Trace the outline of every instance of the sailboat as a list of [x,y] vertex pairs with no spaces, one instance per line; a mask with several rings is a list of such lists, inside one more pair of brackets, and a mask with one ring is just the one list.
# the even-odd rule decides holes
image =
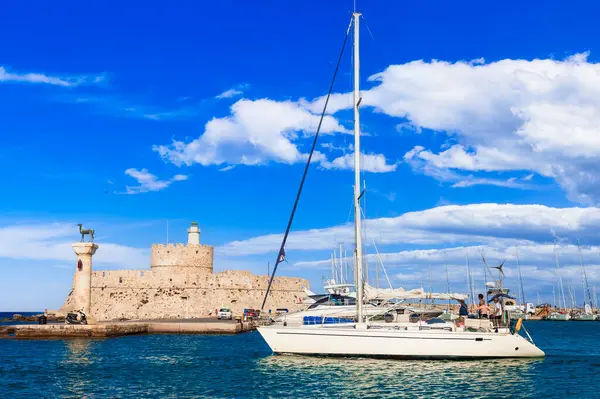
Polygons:
[[555,255],[557,274],[559,279],[558,284],[559,282],[558,301],[558,308],[561,304],[561,294],[562,298],[563,311],[556,311],[552,312],[547,316],[546,320],[559,321],[569,321],[571,318],[570,314],[568,313],[564,291],[562,277],[560,273],[558,254],[558,250],[555,243]]
[[[494,328],[488,319],[464,319],[464,327],[440,320],[435,322],[409,321],[408,315],[391,313],[388,309],[383,321],[368,317],[365,313],[366,294],[370,297],[397,297],[403,294],[401,289],[379,289],[371,287],[364,283],[360,199],[360,138],[359,107],[361,100],[359,88],[359,23],[361,14],[354,11],[347,35],[353,26],[354,42],[354,94],[353,99],[354,121],[354,213],[355,246],[354,255],[354,280],[356,291],[356,323],[322,323],[297,326],[271,325],[259,326],[257,330],[274,353],[299,354],[306,355],[443,359],[466,358],[489,358],[544,357],[544,352],[535,345],[520,320],[514,328]],[[451,294],[447,298],[465,301],[467,295]],[[283,248],[289,230],[290,222],[278,256],[285,255]],[[525,331],[527,338],[521,335],[519,331]]]
[[[597,319],[597,315],[593,314],[591,306],[592,304],[592,299],[590,290],[588,285],[586,272],[585,267],[583,263],[583,259],[580,244],[578,239],[578,249],[580,258],[580,262],[582,271],[582,284],[584,303],[584,309],[582,313],[577,313],[572,316],[572,321],[594,321]],[[586,298],[586,294],[589,301],[587,304]]]

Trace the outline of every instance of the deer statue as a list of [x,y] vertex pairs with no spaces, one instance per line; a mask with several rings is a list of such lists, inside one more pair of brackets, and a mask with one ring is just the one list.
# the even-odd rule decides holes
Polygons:
[[84,236],[86,235],[90,235],[90,242],[93,242],[94,240],[94,234],[95,230],[93,229],[82,229],[82,224],[78,224],[79,228],[79,231],[81,235],[81,242],[84,242]]

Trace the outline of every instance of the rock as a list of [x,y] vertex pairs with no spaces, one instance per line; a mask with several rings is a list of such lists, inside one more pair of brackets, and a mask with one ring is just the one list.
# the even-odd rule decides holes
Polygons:
[[12,316],[12,320],[14,321],[18,321],[23,320],[23,318],[25,317],[20,314],[15,314]]

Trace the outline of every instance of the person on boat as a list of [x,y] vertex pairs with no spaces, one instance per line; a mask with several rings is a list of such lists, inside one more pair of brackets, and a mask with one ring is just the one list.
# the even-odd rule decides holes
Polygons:
[[460,305],[459,312],[459,316],[462,317],[468,317],[469,315],[468,305],[466,304],[464,300],[460,299],[458,299],[459,305]]
[[492,317],[497,327],[500,326],[502,318],[503,311],[502,310],[502,306],[500,302],[498,297],[497,296],[493,298],[494,306],[493,317]]
[[488,319],[489,317],[489,307],[486,303],[483,294],[480,293],[478,296],[478,306],[473,310],[477,311],[478,315],[480,319],[483,318]]

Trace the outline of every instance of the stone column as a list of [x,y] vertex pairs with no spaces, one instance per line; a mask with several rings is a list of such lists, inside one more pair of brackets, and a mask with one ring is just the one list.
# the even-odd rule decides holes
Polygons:
[[74,280],[73,292],[74,302],[74,309],[82,309],[88,318],[91,318],[91,285],[92,263],[92,258],[99,246],[91,242],[79,242],[71,245],[77,255],[77,262]]

